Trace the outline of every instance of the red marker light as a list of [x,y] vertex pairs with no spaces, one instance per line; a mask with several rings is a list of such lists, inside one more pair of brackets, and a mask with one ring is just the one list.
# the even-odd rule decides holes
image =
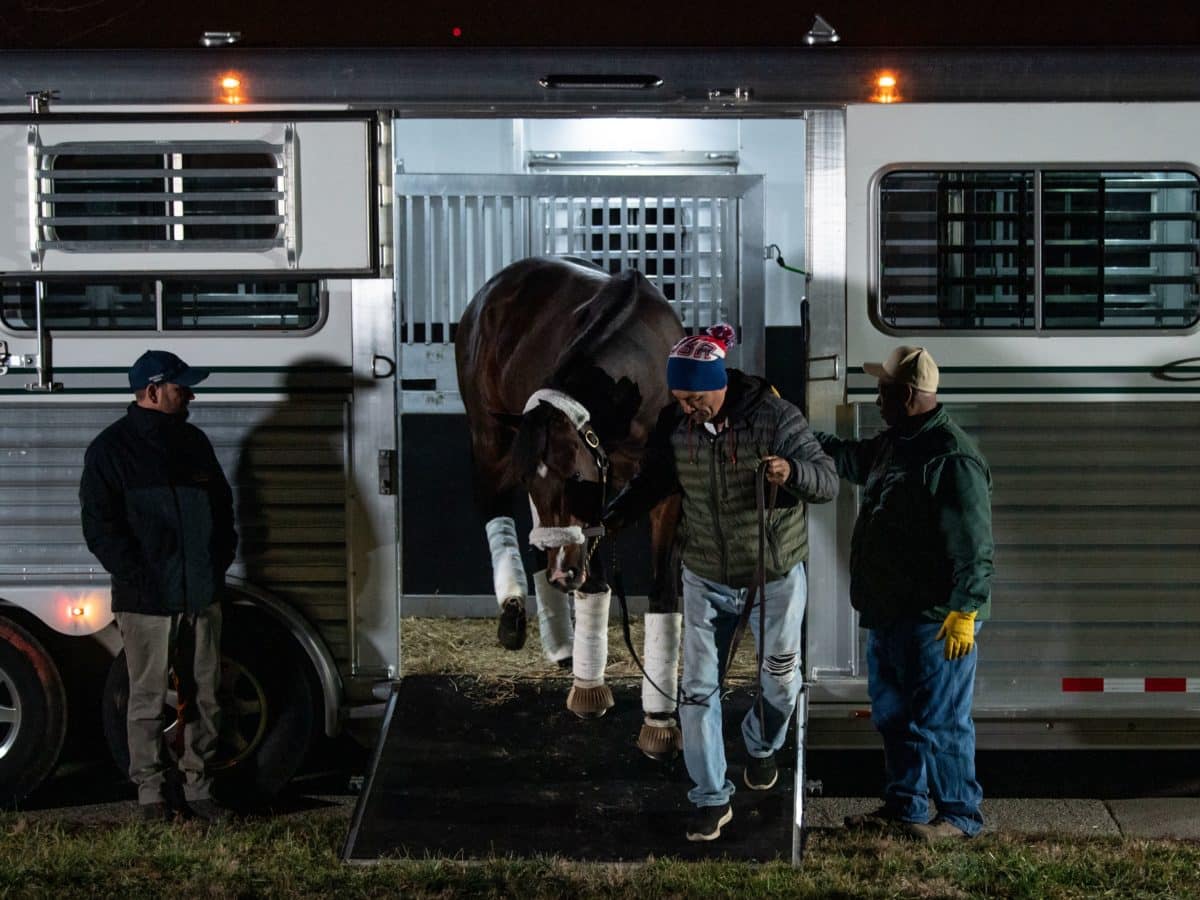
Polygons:
[[454,26],[452,29],[451,33],[454,38],[460,38],[463,34],[461,27]]

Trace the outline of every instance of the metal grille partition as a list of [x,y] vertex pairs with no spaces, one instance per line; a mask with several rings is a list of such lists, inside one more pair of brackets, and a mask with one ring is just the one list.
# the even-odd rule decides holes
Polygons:
[[[455,391],[452,356],[434,348],[453,342],[456,323],[473,296],[490,277],[510,263],[528,256],[561,256],[587,260],[608,272],[637,268],[661,290],[690,330],[726,320],[739,326],[741,346],[731,362],[760,372],[763,362],[762,176],[440,175],[396,175],[396,289],[401,315],[399,326],[404,378],[411,384],[418,381],[442,398]],[[428,410],[430,397],[415,406]]]

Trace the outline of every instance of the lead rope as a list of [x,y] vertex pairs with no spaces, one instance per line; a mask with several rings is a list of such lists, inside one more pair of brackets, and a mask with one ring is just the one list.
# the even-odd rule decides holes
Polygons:
[[756,501],[758,528],[758,555],[755,581],[731,640],[725,667],[726,674],[730,667],[756,601],[759,612],[759,626],[757,653],[758,663],[757,705],[760,727],[765,729],[765,716],[762,680],[762,672],[765,665],[765,601],[766,579],[765,553],[766,541],[766,524],[769,513],[774,510],[779,486],[772,485],[769,503],[766,498],[766,463],[761,461],[756,471]]
[[[765,461],[756,468],[756,503],[758,523],[758,560],[755,583],[751,588],[747,601],[731,639],[724,666],[720,668],[718,682],[715,688],[702,697],[688,696],[680,686],[676,696],[671,696],[655,683],[647,673],[633,645],[628,608],[615,540],[611,540],[612,592],[617,598],[621,609],[623,638],[633,661],[649,685],[661,695],[679,706],[690,705],[707,706],[708,700],[722,688],[757,597],[765,598],[766,575],[765,562],[766,522],[768,513],[774,510],[778,487],[772,486],[769,508],[766,499]],[[765,728],[761,671],[764,664],[765,616],[765,604],[758,602],[760,621],[759,638],[757,651],[759,668],[758,707],[760,726]]]

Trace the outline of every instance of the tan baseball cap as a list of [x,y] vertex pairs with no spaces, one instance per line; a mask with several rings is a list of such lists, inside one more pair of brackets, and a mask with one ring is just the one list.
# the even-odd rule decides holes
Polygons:
[[909,385],[918,390],[930,393],[937,393],[939,381],[939,372],[937,364],[925,347],[898,346],[883,363],[863,363],[863,369],[867,374],[893,382]]

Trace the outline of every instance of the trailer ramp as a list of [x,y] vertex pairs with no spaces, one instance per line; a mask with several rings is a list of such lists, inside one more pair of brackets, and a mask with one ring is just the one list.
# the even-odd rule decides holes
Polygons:
[[689,781],[681,758],[663,764],[645,758],[633,744],[641,723],[640,685],[634,681],[611,683],[617,706],[599,720],[580,720],[565,710],[566,682],[519,682],[483,689],[472,676],[410,676],[392,694],[370,770],[352,820],[342,857],[348,861],[366,862],[392,856],[466,858],[555,856],[585,861],[644,861],[653,855],[690,859],[721,857],[744,860],[791,860],[793,848],[794,737],[779,754],[780,779],[773,791],[753,792],[740,785],[744,751],[738,726],[755,698],[749,690],[735,689],[722,699],[731,779],[740,786],[733,800],[734,818],[715,843],[691,844],[684,837]]

